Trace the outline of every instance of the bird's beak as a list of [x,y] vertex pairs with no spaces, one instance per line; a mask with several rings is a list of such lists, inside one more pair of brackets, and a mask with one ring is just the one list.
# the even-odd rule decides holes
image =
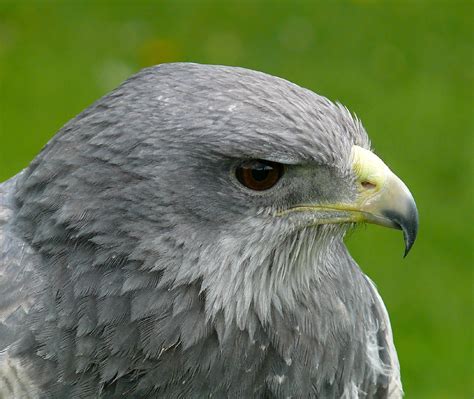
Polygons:
[[311,211],[320,211],[325,215],[321,223],[366,222],[403,230],[406,256],[411,248],[416,238],[418,227],[418,213],[414,199],[407,187],[385,164],[380,158],[370,151],[357,146],[353,146],[351,155],[352,165],[356,178],[358,192],[355,199],[352,203],[323,204],[315,206],[309,205],[298,206],[290,210]]

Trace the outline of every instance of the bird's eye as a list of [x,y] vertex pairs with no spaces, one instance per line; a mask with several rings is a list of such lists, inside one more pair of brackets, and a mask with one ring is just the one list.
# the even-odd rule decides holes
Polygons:
[[263,160],[251,160],[242,164],[236,168],[236,176],[241,184],[250,189],[257,191],[261,191],[269,189],[275,185],[282,176],[284,168],[282,164]]

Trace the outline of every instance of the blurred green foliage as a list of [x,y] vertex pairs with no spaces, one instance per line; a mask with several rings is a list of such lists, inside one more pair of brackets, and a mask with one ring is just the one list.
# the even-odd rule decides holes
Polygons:
[[408,258],[402,259],[402,236],[397,232],[372,226],[357,230],[347,239],[354,257],[377,284],[390,312],[407,398],[473,398],[473,252],[472,248],[473,164],[473,37],[474,3],[453,1],[424,3],[415,1],[391,2],[363,0],[349,2],[281,1],[133,1],[125,2],[48,2],[0,1],[0,181],[18,173],[65,122],[141,67],[169,61],[188,61],[242,66],[278,75],[345,104],[361,118],[371,137],[375,150],[410,187],[418,203],[421,225],[418,240]]

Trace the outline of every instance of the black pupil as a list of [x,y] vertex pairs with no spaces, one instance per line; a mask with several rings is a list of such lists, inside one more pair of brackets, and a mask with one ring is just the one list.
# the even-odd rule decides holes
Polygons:
[[272,167],[261,163],[252,168],[252,176],[255,180],[260,182],[265,180],[268,176]]

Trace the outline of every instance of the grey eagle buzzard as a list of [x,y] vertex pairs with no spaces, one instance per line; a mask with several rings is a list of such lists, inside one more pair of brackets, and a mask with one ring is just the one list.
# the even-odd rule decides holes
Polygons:
[[369,139],[360,122],[345,107],[279,78],[241,68],[178,63],[144,69],[66,124],[24,171],[0,185],[0,397],[11,398],[399,398],[402,394],[399,367],[387,312],[375,287],[350,256],[342,238],[355,223],[366,222],[403,230],[407,253],[416,238],[418,222],[417,208],[405,184],[371,151]]

